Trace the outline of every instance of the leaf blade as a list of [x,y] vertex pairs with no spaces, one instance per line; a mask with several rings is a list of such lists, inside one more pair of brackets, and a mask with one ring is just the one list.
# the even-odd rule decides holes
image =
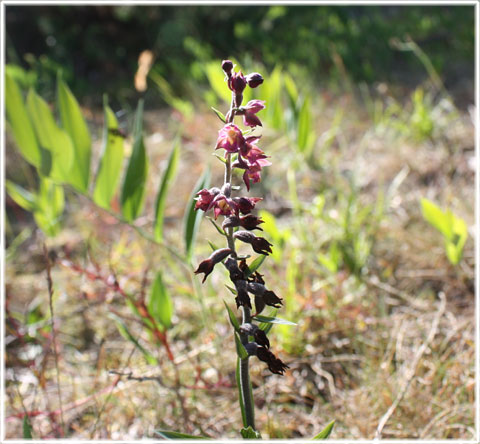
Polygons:
[[177,170],[180,151],[180,139],[177,138],[169,156],[167,165],[162,177],[155,205],[155,213],[154,236],[157,241],[161,241],[163,238],[163,230],[164,214],[168,188],[170,183],[175,175]]
[[172,324],[173,304],[169,292],[164,284],[161,272],[158,272],[152,286],[147,307],[152,317],[166,329],[170,328]]
[[146,155],[146,151],[143,138],[143,99],[139,99],[133,133],[134,140],[132,152],[124,179],[121,196],[121,204],[123,217],[130,223],[139,216],[143,208],[146,191],[146,182],[148,171],[148,160]]
[[321,432],[311,439],[314,440],[324,440],[328,438],[332,431],[335,423],[335,420],[332,420]]
[[252,318],[260,322],[274,324],[289,325],[295,326],[299,324],[297,324],[293,322],[279,318],[275,317],[271,317],[267,316],[258,315]]
[[107,209],[111,208],[111,202],[115,194],[116,189],[120,177],[124,154],[124,138],[117,134],[113,134],[109,131],[118,129],[118,122],[114,113],[108,105],[106,97],[104,97],[104,127],[103,134],[102,151],[95,181],[95,186],[93,194],[94,202],[101,207]]

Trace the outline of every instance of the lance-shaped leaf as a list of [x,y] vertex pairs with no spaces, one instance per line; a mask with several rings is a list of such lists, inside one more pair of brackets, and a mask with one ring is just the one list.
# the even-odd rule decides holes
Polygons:
[[307,95],[304,100],[298,116],[297,141],[297,145],[300,151],[301,152],[308,155],[313,144],[315,137],[314,129],[312,123],[312,116],[311,111],[310,100]]
[[162,178],[155,205],[155,215],[154,236],[157,241],[161,241],[163,238],[163,232],[164,214],[167,195],[168,188],[171,182],[172,182],[177,170],[180,151],[180,140],[178,137],[175,142],[172,150],[169,156],[168,162]]
[[6,179],[6,188],[9,195],[19,206],[26,210],[30,212],[34,212],[36,205],[36,195],[27,190],[20,186]]
[[55,183],[50,179],[40,176],[39,190],[36,196],[35,203],[34,219],[39,227],[49,236],[54,236],[60,231],[60,221],[64,208],[64,191],[62,186]]
[[45,173],[55,180],[62,182],[71,183],[70,172],[74,158],[74,148],[70,136],[62,129],[58,127],[47,103],[32,89],[28,92],[27,101],[27,109],[34,126],[38,141],[41,147],[50,153],[50,166]]
[[68,87],[59,76],[57,80],[57,90],[59,111],[62,125],[65,130],[69,135],[73,143],[74,151],[74,159],[70,174],[70,183],[82,192],[87,192],[90,173],[91,145],[91,137],[86,123],[76,99]]
[[213,107],[211,107],[211,108],[223,123],[226,123],[226,119],[223,113],[220,112],[220,111]]
[[[264,334],[268,334],[273,327],[274,324],[269,322],[262,322],[260,323],[259,323],[258,327],[266,333]],[[278,309],[273,309],[270,313],[270,315],[266,317],[268,318],[275,318]]]
[[236,332],[234,332],[236,348],[237,354],[240,359],[244,359],[248,358],[248,353],[241,341],[238,333]]
[[290,321],[275,317],[271,317],[267,316],[258,315],[253,318],[254,319],[260,322],[267,323],[277,324],[288,325],[297,325],[297,324]]
[[37,142],[34,130],[22,98],[21,91],[17,84],[10,74],[6,70],[5,75],[5,95],[6,115],[16,143],[23,157],[30,163],[39,169],[41,163],[41,149]]
[[166,329],[170,328],[172,324],[171,320],[173,312],[173,304],[169,294],[163,282],[162,273],[158,272],[152,286],[147,307],[152,317]]
[[210,178],[210,169],[207,168],[197,182],[188,201],[184,217],[184,232],[185,248],[188,259],[191,260],[196,236],[202,216],[202,211],[195,211],[195,207],[196,201],[193,199],[198,191],[209,186]]
[[260,255],[248,265],[248,270],[245,271],[246,276],[248,277],[256,271],[262,264],[267,256],[265,255]]
[[157,430],[153,433],[164,439],[169,440],[192,440],[196,439],[201,440],[207,440],[211,439],[211,438],[200,436],[195,436],[182,433],[178,432],[161,430]]
[[115,132],[118,128],[118,122],[114,113],[108,105],[107,97],[104,95],[104,125],[103,134],[102,151],[93,194],[93,198],[96,204],[108,210],[111,206],[111,201],[114,196],[120,175],[124,154],[124,141],[123,137]]
[[328,438],[332,431],[335,423],[335,420],[333,420],[318,434],[314,437],[313,436],[312,440],[323,440]]
[[238,391],[239,397],[239,403],[241,411],[243,425],[246,427],[247,426],[246,413],[245,407],[242,390],[242,384],[240,374],[240,369],[241,361],[239,357],[237,355],[237,358],[236,373],[235,373]]
[[224,300],[224,303],[225,307],[226,307],[230,322],[233,327],[237,333],[240,329],[240,326],[238,321],[233,312]]
[[146,152],[143,137],[143,99],[140,99],[138,104],[133,133],[134,142],[132,152],[124,179],[121,196],[122,213],[125,219],[130,222],[137,218],[140,214],[142,210],[145,196],[145,189],[148,170],[148,160],[146,156]]

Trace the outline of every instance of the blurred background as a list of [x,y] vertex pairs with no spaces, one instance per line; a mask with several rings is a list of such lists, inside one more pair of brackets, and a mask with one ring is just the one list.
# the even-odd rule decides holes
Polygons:
[[[266,81],[246,97],[266,100],[260,146],[273,161],[249,194],[264,198],[258,205],[266,238],[274,244],[274,254],[261,266],[267,283],[285,301],[277,316],[296,322],[297,326],[276,325],[270,334],[273,349],[291,368],[284,377],[268,374],[262,363],[252,360],[252,376],[258,428],[264,438],[310,438],[335,418],[334,439],[410,438],[415,439],[474,439],[474,114],[474,6],[135,6],[31,6],[6,6],[6,72],[17,84],[24,99],[34,89],[58,117],[57,78],[59,72],[77,99],[92,136],[92,179],[102,156],[105,100],[110,104],[122,134],[123,166],[116,193],[105,209],[92,197],[93,181],[84,193],[59,184],[61,206],[44,196],[42,213],[27,204],[33,194],[42,195],[37,169],[24,160],[8,125],[6,143],[6,179],[20,187],[9,186],[6,201],[6,438],[21,438],[29,430],[34,438],[131,439],[154,436],[156,429],[170,429],[217,438],[237,438],[241,423],[235,379],[235,347],[222,299],[235,306],[222,270],[216,270],[203,286],[191,271],[211,252],[207,240],[219,244],[223,239],[206,219],[194,237],[186,238],[184,225],[196,184],[209,167],[211,187],[223,183],[223,164],[211,155],[222,124],[210,107],[226,113],[230,94],[219,64],[230,57],[244,73],[259,71]],[[144,98],[143,132],[149,166],[143,211],[133,222],[121,219],[120,185],[132,150],[135,107]],[[150,294],[157,275],[174,308],[167,334],[174,361],[167,359],[165,347],[145,324],[135,304]],[[152,243],[157,193],[175,140],[180,141],[177,171],[168,177],[163,240]],[[54,290],[56,340],[52,334],[47,273],[48,258]]]

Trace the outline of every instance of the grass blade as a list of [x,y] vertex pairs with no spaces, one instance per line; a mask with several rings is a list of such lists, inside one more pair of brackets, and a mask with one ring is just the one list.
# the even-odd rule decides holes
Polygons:
[[324,440],[328,438],[332,431],[335,423],[335,420],[333,420],[318,434],[314,437],[313,436],[312,440]]
[[210,178],[210,170],[208,167],[197,182],[188,201],[184,218],[184,230],[185,250],[189,261],[191,261],[193,253],[193,249],[197,233],[202,216],[203,211],[195,211],[195,202],[194,197],[198,191],[209,186]]
[[7,179],[5,184],[7,191],[10,196],[15,202],[17,204],[24,209],[30,212],[34,211],[36,207],[36,195],[20,186],[8,180]]
[[130,222],[137,218],[140,214],[142,210],[145,196],[145,188],[148,171],[148,160],[146,156],[146,152],[143,137],[143,99],[139,99],[133,133],[134,140],[132,152],[124,179],[121,196],[122,213],[125,219]]
[[153,432],[160,437],[165,439],[168,440],[191,440],[195,439],[202,440],[208,440],[211,438],[200,436],[195,436],[182,433],[178,432],[161,430],[157,430]]
[[166,169],[165,169],[157,196],[155,207],[155,213],[154,236],[157,241],[161,241],[163,238],[163,231],[164,213],[168,188],[171,182],[172,182],[177,170],[180,151],[180,140],[178,137],[175,142],[169,157]]
[[107,209],[111,208],[111,202],[115,192],[120,176],[124,153],[124,141],[122,136],[110,130],[118,130],[118,123],[114,113],[108,105],[107,99],[105,95],[104,100],[104,119],[103,142],[102,152],[96,178],[93,196],[94,202],[101,207]]
[[163,282],[162,276],[161,272],[158,272],[152,286],[148,303],[148,309],[153,318],[158,322],[166,329],[170,328],[172,324],[173,305],[169,294]]

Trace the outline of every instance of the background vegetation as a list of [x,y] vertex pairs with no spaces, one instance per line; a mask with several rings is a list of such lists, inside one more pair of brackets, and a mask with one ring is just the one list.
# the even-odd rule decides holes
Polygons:
[[[220,183],[224,167],[211,155],[220,122],[209,106],[225,111],[228,94],[218,62],[229,56],[247,72],[259,70],[266,81],[252,96],[267,101],[261,147],[271,155],[275,166],[266,169],[263,181],[252,189],[261,198],[265,235],[276,247],[261,269],[286,305],[281,315],[299,325],[276,325],[272,331],[278,354],[291,368],[283,378],[267,374],[259,363],[252,374],[259,426],[264,438],[310,438],[335,418],[334,438],[474,439],[474,168],[473,87],[474,9],[467,6],[187,6],[7,6],[7,95],[18,85],[18,103],[26,105],[25,118],[16,122],[7,111],[6,179],[6,437],[102,439],[137,439],[155,436],[156,429],[176,429],[217,438],[237,438],[241,422],[235,386],[235,348],[222,298],[233,308],[233,300],[218,269],[203,287],[192,272],[218,234],[210,222],[191,219],[191,196],[201,182]],[[87,146],[90,168],[76,162],[73,175],[59,169],[43,180],[25,144],[28,124],[36,141],[47,126],[66,144]],[[147,49],[155,55],[144,93],[133,88],[139,55]],[[97,185],[111,127],[120,129],[110,144],[116,179]],[[88,126],[69,127],[69,110],[78,109]],[[144,184],[129,191],[134,179]]]

